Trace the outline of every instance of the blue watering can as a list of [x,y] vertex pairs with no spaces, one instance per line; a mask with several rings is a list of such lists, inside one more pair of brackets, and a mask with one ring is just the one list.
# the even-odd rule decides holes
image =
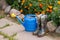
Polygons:
[[20,23],[24,26],[25,30],[26,31],[30,32],[34,32],[37,28],[37,24],[36,15],[32,14],[27,14],[29,15],[25,15],[24,19],[24,23],[19,17],[20,16],[16,16],[16,18],[17,18],[19,23]]

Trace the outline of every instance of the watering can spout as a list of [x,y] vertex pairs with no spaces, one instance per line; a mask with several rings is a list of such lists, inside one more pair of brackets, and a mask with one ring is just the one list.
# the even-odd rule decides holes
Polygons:
[[19,16],[16,16],[17,19],[19,23],[23,25],[24,23]]

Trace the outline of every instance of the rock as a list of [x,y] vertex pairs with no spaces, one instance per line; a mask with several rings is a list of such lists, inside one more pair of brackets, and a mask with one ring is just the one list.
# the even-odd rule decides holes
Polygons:
[[1,4],[3,11],[7,6],[8,5],[5,0],[0,0],[0,6]]
[[14,13],[16,15],[22,14],[17,10],[15,9],[11,9],[10,14]]
[[5,10],[5,13],[9,13],[11,9],[11,6],[7,6]]
[[60,26],[56,29],[56,33],[60,33]]
[[22,25],[20,25],[14,24],[16,25],[12,25],[3,29],[1,29],[1,32],[8,35],[9,36],[11,36],[24,30],[24,29]]
[[47,23],[47,27],[50,33],[51,32],[55,32],[53,31],[57,28],[56,27],[52,22],[54,21],[50,21],[48,22]]

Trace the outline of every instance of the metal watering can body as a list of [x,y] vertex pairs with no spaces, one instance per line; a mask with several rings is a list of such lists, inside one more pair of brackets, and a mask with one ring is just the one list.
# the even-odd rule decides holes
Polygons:
[[29,15],[25,15],[24,19],[24,23],[17,15],[16,17],[20,23],[24,26],[25,30],[26,31],[30,32],[34,32],[37,28],[37,21],[36,16],[32,14],[27,14]]

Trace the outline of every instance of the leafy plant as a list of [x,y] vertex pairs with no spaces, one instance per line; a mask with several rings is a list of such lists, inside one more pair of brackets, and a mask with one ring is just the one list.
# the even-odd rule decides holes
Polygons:
[[58,26],[60,25],[60,13],[56,12],[54,12],[53,14],[52,12],[51,21],[52,19],[54,23]]
[[16,10],[19,10],[19,6],[18,1],[14,1],[12,5],[11,4],[12,8],[18,9]]
[[51,14],[50,13],[48,17],[50,17],[47,19],[53,20],[53,21],[58,27],[60,24],[60,5],[59,4],[55,4],[57,5],[54,5],[53,12]]
[[10,5],[12,5],[14,1],[15,0],[6,0],[6,2]]

